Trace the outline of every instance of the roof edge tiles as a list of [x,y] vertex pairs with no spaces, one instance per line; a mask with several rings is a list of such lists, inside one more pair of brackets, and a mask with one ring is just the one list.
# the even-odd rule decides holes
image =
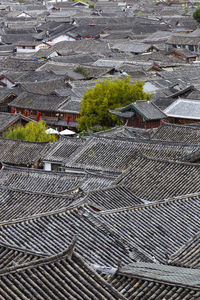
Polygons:
[[167,199],[154,201],[146,201],[146,203],[142,204],[138,204],[137,206],[133,206],[123,207],[115,209],[106,210],[102,210],[96,214],[100,215],[108,215],[123,212],[136,211],[144,209],[148,209],[155,208],[159,206],[166,206],[171,204],[172,203],[187,201],[192,198],[199,197],[200,197],[200,193],[191,193],[193,194],[182,195],[180,196]]

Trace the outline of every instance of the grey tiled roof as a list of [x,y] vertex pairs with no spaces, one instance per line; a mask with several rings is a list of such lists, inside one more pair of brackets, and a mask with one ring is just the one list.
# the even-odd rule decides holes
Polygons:
[[12,221],[18,219],[22,219],[29,216],[33,216],[40,215],[47,212],[56,211],[62,208],[66,207],[71,203],[78,197],[81,195],[75,193],[74,197],[70,196],[61,196],[42,193],[37,193],[36,191],[32,192],[27,192],[20,190],[15,190],[7,188],[0,187],[0,224],[8,221]]
[[168,117],[181,118],[186,119],[190,119],[199,120],[200,118],[200,101],[195,99],[189,99],[179,98],[164,110],[164,112]]
[[10,58],[3,59],[5,60],[0,60],[0,66],[1,70],[5,70],[24,71],[35,70],[44,64],[46,62],[39,61],[35,61],[31,60],[31,61],[9,57]]
[[107,176],[100,174],[85,173],[85,172],[80,173],[52,172],[35,169],[16,168],[4,166],[1,170],[0,182],[0,186],[8,187],[9,188],[22,190],[34,192],[34,191],[43,193],[54,194],[64,194],[77,189],[80,188],[85,191],[95,190],[99,188],[103,188],[109,186],[116,178],[116,176]]
[[78,34],[82,36],[89,37],[94,37],[99,34],[104,32],[104,30],[106,26],[104,25],[90,25],[89,24],[85,25],[77,26],[77,27],[72,29],[71,31],[70,29],[70,33],[73,33]]
[[22,88],[24,90],[30,93],[45,95],[49,94],[57,89],[58,90],[67,88],[67,86],[65,82],[63,77],[61,78],[59,78],[47,80],[45,82],[45,79],[40,81],[30,82],[26,82],[20,83],[20,85]]
[[200,128],[191,126],[183,125],[179,125],[168,123],[162,123],[162,125],[155,131],[154,132],[151,137],[154,140],[163,140],[173,142],[177,142],[181,143],[183,142],[189,144],[200,144]]
[[148,50],[151,46],[151,44],[146,44],[141,42],[135,41],[127,41],[129,42],[117,43],[112,46],[113,51],[114,50],[117,49],[117,50],[125,52],[131,52],[142,53]]
[[86,53],[84,54],[76,54],[64,56],[58,56],[54,58],[51,59],[56,62],[70,63],[79,64],[83,64],[95,62],[98,58],[98,53],[93,55],[94,54]]
[[0,138],[0,161],[7,164],[19,166],[29,166],[29,167],[33,165],[40,160],[41,157],[46,150],[48,145],[47,143],[31,142],[22,141],[18,140],[15,140]]
[[71,99],[70,99],[59,107],[58,111],[62,112],[66,112],[75,113],[79,114],[79,113],[81,109],[81,99],[79,99],[71,97]]
[[16,42],[24,40],[23,41],[31,42],[29,41],[34,41],[34,40],[31,34],[5,34],[7,35],[2,35],[2,39],[3,43],[8,44],[16,44]]
[[95,190],[90,192],[88,196],[86,198],[87,203],[88,202],[89,206],[96,208],[98,210],[104,210],[118,208],[128,206],[136,206],[140,204],[143,204],[143,201],[136,197],[130,190],[123,186],[112,186],[102,189]]
[[[199,215],[200,200],[199,195],[190,195],[192,196],[179,197],[166,201],[154,202],[150,204],[140,205],[136,207],[130,207],[112,210],[98,213],[98,217],[101,221],[106,223],[111,229],[117,228],[123,238],[128,240],[130,244],[135,247],[142,247],[148,257],[155,258],[157,262],[165,264],[167,259],[166,254],[169,256],[179,249],[184,243],[200,230],[200,225],[198,221]],[[140,182],[141,186],[143,183],[141,180]],[[131,251],[131,245],[129,250]]]
[[148,130],[137,128],[125,126],[117,126],[108,130],[102,131],[96,133],[97,136],[102,136],[114,138],[121,137],[125,138],[125,137],[129,138],[138,139],[149,139],[150,137],[150,130]]
[[163,199],[167,199],[173,197],[193,193],[200,192],[199,175],[200,165],[196,164],[169,161],[143,157],[138,157],[132,164],[116,181],[115,184],[120,184],[124,185],[132,191],[137,197],[151,201]]
[[173,49],[167,54],[170,55],[174,53],[178,54],[179,55],[184,56],[186,58],[195,58],[197,57],[197,53],[196,55],[195,53],[188,50],[184,48],[180,48],[176,49]]
[[[35,93],[23,92],[8,105],[12,107],[17,107],[31,110],[31,109],[35,110],[48,111],[58,111],[59,107],[65,103],[63,102],[67,102],[67,97],[60,97],[56,95],[44,95],[39,93]],[[48,89],[45,88],[45,92],[47,93]]]
[[[125,240],[116,230],[110,230],[107,224],[100,222],[95,213],[91,212],[83,206],[84,201],[79,202],[64,209],[61,209],[54,213],[48,213],[30,218],[25,218],[21,221],[12,222],[0,225],[0,242],[5,243],[11,246],[22,247],[28,250],[45,253],[46,254],[55,254],[67,248],[75,234],[78,238],[76,248],[77,253],[81,254],[85,260],[89,263],[111,266],[116,266],[119,259],[121,259],[123,263],[129,263],[134,261],[134,258],[130,256],[126,249],[126,245],[130,242]],[[138,251],[134,257],[140,257],[140,251]]]
[[172,265],[190,268],[199,269],[200,269],[200,255],[199,248],[200,232],[199,232],[193,236],[187,241],[174,253],[169,257],[169,259],[168,263]]
[[192,67],[194,66],[189,66],[191,67],[180,68],[176,69],[171,72],[167,71],[163,71],[160,74],[161,77],[172,82],[172,84],[178,80],[181,81],[184,85],[189,84],[194,84],[194,80],[199,79],[199,77],[200,67],[198,66]]
[[91,40],[85,40],[81,41],[69,42],[61,42],[57,43],[54,47],[58,52],[58,53],[62,55],[66,55],[70,53],[86,53],[90,52],[95,53],[100,53],[104,52],[109,51],[109,48],[107,44],[98,42],[95,42]]
[[25,249],[16,247],[12,247],[4,244],[0,244],[0,272],[2,269],[6,269],[10,267],[14,267],[14,266],[23,264],[29,262],[37,260],[46,256],[45,254],[40,253],[36,252],[28,251]]
[[166,43],[169,44],[188,45],[198,45],[200,43],[200,39],[199,37],[187,36],[183,36],[182,34],[180,35],[176,35],[172,36],[168,39]]
[[170,97],[160,96],[159,95],[159,91],[158,94],[158,98],[157,96],[155,100],[153,100],[153,102],[159,109],[163,111],[169,106],[177,100],[175,99]]
[[133,102],[132,104],[136,111],[137,111],[142,114],[145,118],[149,120],[162,119],[166,117],[167,116],[152,103],[154,102],[146,101],[135,101],[137,102]]
[[85,142],[85,139],[77,138],[62,138],[55,143],[51,143],[50,147],[44,155],[43,154],[42,160],[47,161],[58,162],[62,162],[68,158],[75,151]]
[[9,299],[11,294],[13,298],[27,299],[37,299],[38,297],[42,299],[73,299],[82,299],[87,297],[89,299],[108,299],[112,300],[125,299],[121,294],[102,278],[77,254],[73,252],[73,247],[57,255],[47,258],[42,258],[36,261],[32,261],[16,267],[6,268],[0,272],[0,277],[1,281],[0,286],[0,291],[2,298]]
[[199,146],[197,145],[176,144],[163,141],[151,141],[144,139],[140,139],[113,137],[99,136],[101,135],[96,135],[89,138],[86,143],[81,146],[74,154],[70,156],[70,159],[66,159],[66,163],[65,164],[67,168],[84,169],[100,171],[116,172],[120,172],[124,170],[133,162],[137,159],[140,152],[148,156],[152,157],[169,159],[174,160],[182,160],[186,155],[190,155],[199,151]]
[[6,113],[4,112],[0,112],[0,132],[4,132],[3,131],[8,129],[8,127],[23,119],[28,121],[28,117],[27,119],[21,115],[17,114]]
[[106,276],[109,283],[125,296],[127,300],[130,300],[138,297],[141,299],[148,297],[154,299],[171,299],[173,298],[179,300],[188,298],[189,299],[198,299],[200,295],[199,281],[198,280],[200,270],[193,270],[184,268],[180,268],[162,265],[158,264],[146,263],[133,263],[120,268],[116,274],[110,276]]

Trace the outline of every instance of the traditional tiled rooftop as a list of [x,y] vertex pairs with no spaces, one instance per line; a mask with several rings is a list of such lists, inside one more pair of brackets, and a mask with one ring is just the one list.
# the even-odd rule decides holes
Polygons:
[[137,207],[116,209],[104,212],[102,211],[98,213],[98,216],[101,221],[106,223],[112,230],[116,229],[124,239],[129,241],[129,251],[131,251],[131,245],[136,248],[138,247],[142,247],[146,254],[158,262],[165,264],[168,262],[168,258],[199,231],[200,230],[200,226],[198,221],[200,201],[199,195],[191,195],[191,196],[175,198],[167,201],[153,202],[152,204],[138,205]]
[[117,126],[108,130],[102,131],[96,133],[97,136],[103,136],[112,138],[116,138],[120,137],[125,138],[125,137],[129,138],[138,139],[149,139],[150,137],[151,130],[147,130],[143,129],[130,127],[124,126]]
[[135,196],[130,190],[123,186],[112,186],[102,189],[100,189],[93,191],[92,190],[86,198],[87,203],[88,202],[89,206],[97,210],[102,210],[111,209],[129,206],[136,206],[140,204],[143,204],[144,202]]
[[46,254],[29,251],[28,251],[25,249],[20,248],[16,247],[12,247],[4,244],[1,244],[0,247],[0,270],[24,264],[25,263],[38,260],[38,259],[43,258],[47,256]]
[[112,174],[108,176],[102,174],[84,173],[86,172],[79,173],[71,172],[73,173],[59,172],[53,172],[45,171],[37,169],[16,168],[4,166],[0,172],[0,186],[21,190],[29,191],[33,192],[37,191],[38,192],[52,194],[64,194],[77,189],[81,187],[84,191],[95,190],[99,188],[103,188],[111,185],[114,180],[116,180],[116,175]]
[[198,299],[200,296],[199,280],[198,279],[200,270],[194,270],[183,268],[179,268],[157,264],[147,263],[134,263],[129,265],[119,268],[116,273],[107,277],[108,282],[120,292],[124,296],[128,299],[147,299],[146,296],[150,299],[174,299],[178,300],[187,299]]
[[176,142],[190,144],[199,144],[200,142],[199,137],[200,139],[200,128],[193,126],[182,125],[171,124],[167,123],[163,123],[155,132],[152,136],[151,138],[154,140],[163,140],[172,142]]
[[200,232],[199,232],[193,236],[187,241],[174,253],[169,257],[169,259],[168,263],[172,265],[190,268],[199,269],[200,269],[200,259],[199,248]]
[[78,254],[74,253],[73,249],[69,249],[57,255],[48,258],[44,258],[16,267],[6,268],[0,271],[0,276],[1,280],[0,287],[0,291],[2,299],[10,299],[14,298],[25,299],[57,299],[55,298],[64,299],[105,299],[116,300],[121,299],[121,300],[125,299],[122,295],[99,275],[87,264],[84,261]]
[[38,163],[41,157],[46,150],[48,146],[48,143],[30,142],[25,141],[15,140],[0,138],[0,161],[7,164],[19,166],[25,166],[29,167],[33,165]]
[[19,190],[14,190],[6,188],[0,188],[0,223],[24,218],[29,216],[33,216],[40,215],[47,212],[56,211],[62,208],[66,207],[76,199],[85,195],[82,193],[78,193],[73,195],[63,196],[53,195],[43,193],[31,192],[27,192]]
[[64,138],[66,137],[62,138],[57,142],[50,145],[50,147],[43,157],[42,156],[43,161],[62,162],[65,160],[79,148],[85,141],[85,139],[77,138]]
[[[135,101],[125,114],[133,117],[132,110],[136,109],[141,116],[135,115],[137,126],[144,126],[152,129],[128,127],[125,120],[119,120],[118,126],[98,133],[89,133],[88,137],[81,138],[61,137],[57,143],[46,144],[0,139],[0,210],[0,299],[49,300],[59,299],[82,300],[112,300],[116,299],[139,300],[200,300],[200,258],[199,251],[200,225],[199,221],[200,199],[200,160],[199,123],[191,124],[191,119],[183,126],[183,120],[176,120],[177,124],[164,123],[157,129],[161,121],[176,122],[162,113],[172,104],[181,103],[179,96],[187,106],[176,111],[176,116],[196,117],[198,122],[199,114],[192,108],[197,107],[200,97],[199,60],[193,61],[199,53],[191,54],[178,46],[185,45],[191,50],[200,43],[198,23],[191,17],[196,8],[194,3],[176,1],[154,1],[150,0],[130,1],[92,1],[90,6],[78,1],[45,2],[39,5],[36,0],[22,3],[2,0],[0,7],[0,36],[2,36],[0,48],[0,133],[15,122],[17,115],[4,113],[13,110],[35,117],[38,111],[48,125],[61,131],[67,127],[74,131],[79,128],[75,118],[80,112],[82,98],[88,89],[105,79],[125,78],[128,73],[131,82],[144,81],[144,90],[152,92],[151,102]],[[88,76],[74,71],[77,66],[83,67]],[[170,57],[167,51],[176,46],[176,50]],[[41,170],[42,166],[46,170],[57,169],[61,172]],[[147,52],[132,56],[132,52]],[[118,111],[119,117],[124,115]]]
[[115,182],[115,184],[121,184],[125,186],[131,190],[137,197],[150,201],[154,201],[163,199],[167,199],[173,197],[187,194],[200,192],[199,175],[200,165],[196,164],[179,162],[175,162],[144,157],[141,156],[135,160],[132,164]]
[[132,138],[112,138],[99,135],[90,137],[85,144],[72,154],[65,164],[67,169],[84,169],[100,171],[115,172],[120,172],[126,169],[138,156],[139,152],[152,157],[164,158],[174,160],[183,160],[184,157],[190,154],[195,153],[199,151],[199,147],[194,145],[187,145],[175,143],[171,143],[163,141],[151,141],[143,139],[139,140],[136,140]]
[[116,266],[119,259],[124,263],[129,263],[136,260],[151,261],[151,258],[139,247],[137,248],[133,246],[131,251],[129,251],[130,246],[129,241],[124,239],[119,232],[115,229],[110,230],[106,223],[99,221],[96,215],[84,207],[84,200],[82,201],[78,201],[67,208],[37,216],[36,217],[24,218],[18,221],[9,222],[0,225],[0,242],[11,246],[20,247],[36,252],[41,252],[47,254],[54,254],[64,250],[65,248],[69,246],[71,239],[76,235],[78,238],[76,246],[77,252],[81,254],[87,262],[101,265]]

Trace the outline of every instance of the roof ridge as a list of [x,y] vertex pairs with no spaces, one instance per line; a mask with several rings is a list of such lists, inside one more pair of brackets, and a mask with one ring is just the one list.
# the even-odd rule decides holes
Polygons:
[[39,252],[31,250],[21,247],[15,246],[17,245],[12,245],[1,242],[0,243],[0,247],[4,247],[8,249],[17,251],[24,252],[28,254],[36,255],[41,256],[49,256],[49,254],[41,252]]
[[35,215],[30,216],[16,219],[15,220],[3,221],[0,223],[0,227],[3,226],[15,225],[21,223],[27,222],[39,219],[45,217],[50,217],[50,216],[62,214],[66,212],[70,212],[79,208],[82,206],[85,206],[87,203],[87,195],[83,197],[83,198],[72,201],[72,203],[71,203],[65,207],[63,207],[57,210],[51,211],[46,212]]
[[134,206],[123,207],[115,209],[107,210],[102,210],[99,212],[97,212],[97,214],[102,215],[112,214],[117,213],[131,211],[137,211],[143,209],[149,208],[153,208],[164,205],[168,205],[172,203],[178,202],[187,201],[191,198],[200,197],[200,193],[191,193],[193,194],[188,194],[180,196],[162,200],[158,200],[156,201],[143,204],[139,204]]
[[[52,175],[50,174],[56,175],[54,174],[60,175],[61,178],[65,173],[66,176],[72,173],[68,173],[60,171],[52,171],[50,172],[43,169],[39,169],[29,168],[14,166],[8,165],[4,163],[2,163],[2,170],[10,170],[22,172],[33,173],[42,173]],[[82,173],[79,173],[77,170],[77,173],[72,172],[73,176],[75,174],[79,176],[85,175],[84,176],[86,175]]]
[[48,142],[34,142],[22,140],[14,139],[0,137],[0,140],[4,140],[8,141],[21,143],[34,144],[38,144],[43,145],[41,144],[45,145],[46,143],[46,145],[50,143]]
[[[136,143],[153,144],[158,144],[163,145],[163,144],[171,146],[173,145],[188,146],[194,146],[198,147],[198,144],[187,144],[183,142],[176,142],[164,140],[153,139],[146,138],[148,139],[140,138],[125,137],[113,136],[115,137],[106,136],[98,134],[98,135],[91,133],[91,138],[101,139],[110,140],[116,140],[116,141],[120,140],[125,142]],[[189,126],[186,127],[190,128],[190,127],[194,128],[195,127]],[[154,132],[154,134],[152,137],[156,134]],[[183,126],[181,125],[180,125],[178,126]],[[196,128],[199,130],[200,130],[200,129]],[[159,126],[158,129],[160,128]],[[175,125],[174,123],[173,125]],[[163,123],[164,125],[164,122]],[[157,134],[157,131],[156,132]]]
[[[182,275],[185,276],[190,275],[188,271],[192,272],[195,274],[193,276],[198,274],[199,275],[200,274],[200,270],[199,269],[195,269],[191,270],[191,268],[186,267],[180,267],[168,265],[152,263],[140,262],[136,262],[126,265],[126,266],[122,266],[118,272],[119,275],[131,277],[135,277],[138,279],[162,283],[174,286],[185,287],[199,290],[199,284],[187,283],[186,283],[175,281],[174,282],[170,281],[170,270],[178,271],[182,270],[182,272],[186,271],[187,274]],[[143,270],[141,274],[140,269],[138,273],[131,274],[131,270],[130,270],[125,267],[129,265],[137,270],[137,269],[142,267],[146,269],[147,268],[149,267],[149,272],[150,270],[151,276],[147,271],[147,270]],[[164,275],[168,277],[162,279],[161,270],[161,269],[166,270],[168,271],[166,275]],[[161,274],[161,278],[160,280],[158,276],[155,277],[156,271],[155,273],[156,269],[159,273],[160,276]],[[172,275],[173,276],[174,275],[174,271]]]
[[[200,130],[200,128],[199,128],[195,126],[194,127],[191,125],[181,124],[177,124],[165,122],[164,121],[158,129],[162,126],[166,126],[177,127],[191,128],[196,130]],[[186,98],[185,99],[191,100],[193,99]],[[194,98],[193,100],[195,100]],[[198,100],[197,98],[196,100]]]
[[27,262],[18,266],[10,267],[9,267],[6,269],[1,269],[0,271],[0,275],[4,275],[8,273],[12,273],[18,271],[20,271],[27,268],[33,268],[31,267],[41,266],[42,264],[54,262],[58,260],[63,259],[66,257],[67,257],[70,259],[73,253],[75,247],[76,239],[74,237],[71,243],[68,248],[63,251],[58,253],[58,254],[53,255],[38,259],[38,260]]
[[71,190],[65,191],[63,191],[61,195],[61,193],[53,194],[55,193],[48,193],[40,191],[36,191],[26,190],[19,189],[7,186],[1,186],[0,184],[0,192],[1,190],[5,191],[9,191],[18,193],[27,194],[36,195],[34,194],[41,195],[48,197],[63,198],[72,199],[74,198],[70,195],[65,195],[64,197],[63,193],[69,193],[77,189],[77,188]]
[[198,233],[193,234],[193,236],[188,239],[185,243],[174,252],[170,255],[169,259],[169,263],[173,263],[173,260],[176,259],[177,255],[179,255],[179,253],[181,253],[186,247],[190,246],[192,241],[193,241],[198,237],[200,236],[200,231],[196,232]]
[[[168,163],[172,165],[181,165],[190,166],[199,167],[200,169],[200,164],[196,163],[191,163],[183,161],[175,161],[171,160],[152,157],[150,157],[138,151],[139,157],[134,161],[139,160],[139,158],[145,159],[151,161],[149,160],[154,161],[166,163]],[[131,164],[129,168],[133,167],[132,166]]]

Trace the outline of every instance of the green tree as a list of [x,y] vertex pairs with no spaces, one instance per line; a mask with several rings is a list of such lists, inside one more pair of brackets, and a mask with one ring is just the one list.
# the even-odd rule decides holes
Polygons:
[[110,114],[108,110],[110,109],[114,109],[125,106],[137,100],[142,100],[146,99],[150,100],[150,95],[143,91],[144,82],[136,82],[132,84],[128,75],[123,79],[117,79],[113,80],[107,79],[101,82],[98,82],[95,87],[91,88],[87,90],[82,99],[81,104],[81,112],[80,110],[81,118],[77,119],[78,123],[78,128],[81,130],[91,129],[92,127],[97,125],[102,126],[105,128],[115,126],[118,120],[117,116]]
[[24,128],[22,125],[19,125],[7,131],[3,134],[4,139],[5,138],[29,141],[32,142],[43,142],[54,141],[57,139],[55,135],[48,134],[44,131],[48,128],[47,127],[46,123],[42,120],[38,121],[40,122],[36,122],[32,121],[26,124]]
[[200,8],[197,8],[193,14],[193,18],[198,22],[200,22]]

